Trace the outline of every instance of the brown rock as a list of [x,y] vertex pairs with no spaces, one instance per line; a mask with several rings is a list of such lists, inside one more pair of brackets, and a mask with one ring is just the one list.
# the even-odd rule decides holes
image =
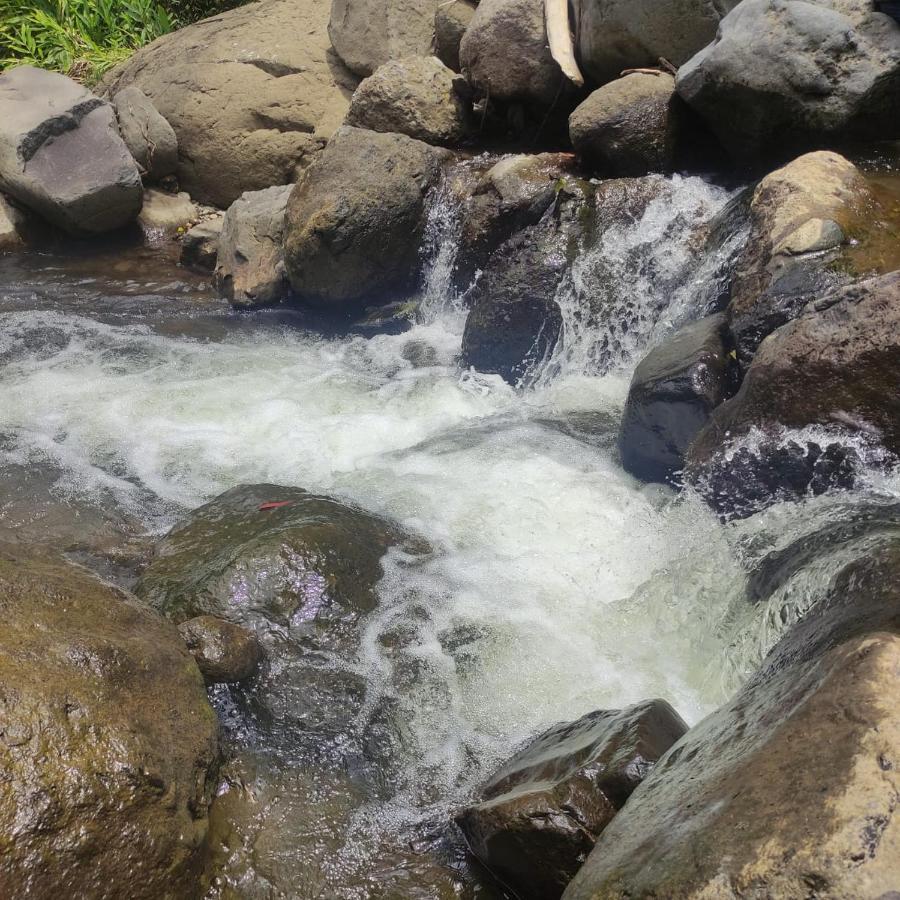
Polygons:
[[460,58],[460,46],[462,38],[475,13],[477,6],[472,0],[453,0],[449,3],[443,2],[439,4],[435,14],[435,55],[450,68],[458,73],[461,69]]
[[256,672],[260,659],[260,647],[256,637],[251,631],[218,618],[206,615],[187,620],[179,626],[179,631],[205,679],[211,683],[238,682],[250,677]]
[[182,237],[182,246],[180,258],[181,264],[201,271],[212,272],[216,265],[220,238],[224,221],[224,217],[220,215],[200,223],[189,230]]

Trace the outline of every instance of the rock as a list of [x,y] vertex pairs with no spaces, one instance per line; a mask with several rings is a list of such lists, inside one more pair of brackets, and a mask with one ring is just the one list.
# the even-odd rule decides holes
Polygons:
[[[870,607],[868,592],[873,589],[881,615],[841,634],[840,629],[825,629],[830,637],[798,649],[795,635],[790,631],[768,657],[759,671],[734,699],[692,729],[657,764],[603,834],[564,895],[565,900],[646,897],[757,897],[888,898],[900,882],[895,774],[900,751],[900,716],[890,699],[900,665],[896,549],[891,577],[880,564],[870,571],[874,577],[861,581],[856,563],[834,580],[834,595],[842,594],[852,623],[856,606]],[[806,616],[811,625],[819,619],[815,608]]]
[[745,0],[723,19],[715,40],[678,70],[677,93],[703,116],[731,154],[742,161],[780,157],[849,140],[878,141],[900,138],[900,28],[887,16],[873,12],[872,4],[861,0]]
[[498,374],[511,384],[518,384],[543,360],[553,352],[562,329],[562,314],[555,297],[568,267],[563,238],[557,227],[539,225],[525,229],[502,245],[492,256],[485,270],[471,292],[471,308],[466,322],[462,344],[462,364],[488,374]]
[[188,230],[182,237],[182,246],[180,258],[181,264],[200,271],[213,272],[216,266],[220,238],[224,221],[224,216],[220,215],[202,222]]
[[554,726],[518,753],[483,786],[480,800],[456,816],[472,852],[503,884],[509,886],[521,900],[558,900],[600,835],[660,757],[687,731],[687,726],[670,705],[658,699],[621,710],[592,712],[578,721]]
[[22,230],[25,223],[25,216],[21,211],[2,195],[0,195],[0,253],[23,246]]
[[470,0],[454,0],[449,3],[439,3],[435,15],[435,55],[447,66],[455,72],[461,71],[460,56],[460,46],[462,38],[476,11],[476,4]]
[[756,188],[751,205],[751,229],[745,252],[738,263],[729,310],[729,318],[742,364],[748,365],[763,338],[798,314],[810,300],[836,284],[838,278],[832,270],[846,238],[870,212],[872,200],[864,178],[854,165],[837,153],[822,151],[804,155],[765,177]]
[[339,312],[380,302],[400,300],[415,287],[420,265],[419,251],[425,222],[427,193],[439,180],[442,165],[450,159],[449,153],[399,134],[381,134],[345,126],[339,130],[290,196],[286,215],[285,262],[290,283],[301,302]]
[[619,434],[619,446],[623,468],[644,481],[663,482],[672,480],[683,468],[685,454],[716,408],[733,392],[734,374],[725,314],[718,314],[684,327],[652,350],[639,364],[633,376]]
[[513,101],[550,107],[567,88],[568,82],[550,53],[544,21],[543,0],[481,0],[473,18],[462,39],[459,53],[462,72],[474,87],[494,100]]
[[248,308],[274,305],[282,301],[289,289],[284,270],[284,233],[285,211],[293,186],[275,186],[262,191],[244,193],[226,212],[220,234],[215,275],[219,290],[234,306]]
[[254,632],[212,616],[204,615],[183,622],[178,629],[205,679],[210,683],[239,682],[251,677],[256,671],[260,660],[260,647]]
[[332,49],[327,32],[328,4],[319,0],[262,0],[196,23],[165,36],[143,48],[103,80],[109,94],[114,95],[131,85],[143,90],[177,134],[180,157],[177,174],[180,186],[199,202],[227,209],[242,193],[293,182],[344,119],[357,79],[344,67]]
[[603,0],[603,2],[581,2],[577,27],[579,60],[585,73],[601,85],[618,77],[624,69],[657,66],[661,57],[678,68],[715,38],[720,19],[741,0]]
[[146,231],[157,231],[172,232],[192,224],[198,218],[198,210],[187,193],[183,192],[173,195],[157,189],[147,189],[144,193],[143,206],[137,222]]
[[593,92],[571,115],[569,123],[571,141],[577,153],[590,165],[605,173],[624,176],[639,176],[654,172],[670,172],[674,164],[678,112],[674,90],[674,78],[664,72],[657,75],[635,73],[616,80]]
[[133,221],[141,209],[141,183],[137,166],[119,135],[112,107],[80,85],[62,75],[26,66],[6,70],[0,77],[0,189],[57,226],[75,235],[89,235],[117,229]]
[[92,578],[84,570],[44,555],[32,558],[22,549],[0,551],[0,597],[4,626],[0,642],[0,700],[2,728],[0,747],[0,892],[3,896],[179,898],[197,895],[208,830],[207,811],[215,785],[218,727],[197,668],[174,628],[128,595]]
[[130,86],[116,94],[113,101],[120,132],[126,145],[141,169],[144,179],[150,182],[157,182],[178,172],[178,147],[176,135],[171,125],[162,117],[148,97],[138,87]]
[[[900,403],[893,387],[900,372],[900,272],[835,290],[810,306],[803,315],[777,330],[762,343],[736,397],[716,409],[708,426],[699,434],[688,454],[687,474],[713,506],[724,514],[745,515],[775,500],[852,484],[857,456],[869,445],[900,455]],[[784,429],[800,429],[816,425],[822,437],[784,436]]]
[[395,132],[432,144],[453,146],[460,143],[469,133],[471,126],[471,111],[467,100],[468,86],[461,76],[456,75],[437,58],[418,56],[389,61],[381,66],[360,84],[353,96],[347,118],[347,124],[380,132]]
[[370,76],[378,67],[389,61],[415,55],[425,56],[431,52],[434,34],[435,14],[441,0],[332,0],[328,33],[334,48],[347,67],[359,76]]

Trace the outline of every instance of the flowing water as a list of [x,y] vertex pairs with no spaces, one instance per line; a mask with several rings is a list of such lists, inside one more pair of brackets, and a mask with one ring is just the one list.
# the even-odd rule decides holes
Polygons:
[[[614,442],[631,372],[642,353],[672,327],[706,312],[731,250],[716,259],[700,258],[692,235],[724,208],[732,195],[699,179],[676,178],[641,222],[605,235],[603,245],[584,249],[558,299],[565,312],[564,342],[523,389],[458,367],[464,312],[450,286],[456,221],[446,205],[433,211],[421,320],[405,334],[367,338],[326,333],[299,313],[239,315],[224,311],[202,280],[176,269],[165,248],[90,254],[68,249],[0,261],[1,462],[10,492],[26,471],[46,471],[45,488],[60,503],[115,512],[138,530],[159,534],[189,510],[238,483],[273,482],[331,494],[390,517],[429,540],[438,551],[413,571],[388,556],[377,610],[365,623],[359,656],[345,665],[366,679],[368,708],[390,697],[405,728],[395,762],[400,774],[385,798],[357,806],[344,816],[325,863],[308,845],[311,823],[292,824],[290,796],[300,776],[289,776],[270,810],[290,838],[223,879],[235,896],[375,896],[348,874],[371,867],[372,847],[390,833],[406,846],[447,822],[451,811],[511,748],[543,726],[601,708],[664,696],[692,723],[731,694],[783,627],[786,591],[795,612],[827,570],[790,581],[769,604],[753,605],[744,598],[749,563],[866,503],[894,503],[900,486],[892,476],[872,476],[858,495],[779,505],[747,521],[724,527],[696,497],[638,483],[619,466]],[[601,277],[617,312],[606,334],[584,327],[586,302]],[[405,626],[401,647],[385,638]],[[617,349],[598,363],[598,344]],[[318,859],[316,878],[309,874],[308,855]]]

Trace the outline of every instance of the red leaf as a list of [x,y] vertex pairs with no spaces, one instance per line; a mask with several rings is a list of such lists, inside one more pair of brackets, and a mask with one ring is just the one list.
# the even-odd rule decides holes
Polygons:
[[276,502],[270,502],[264,503],[259,506],[259,510],[262,511],[271,510],[284,507],[289,505],[294,501],[280,501]]

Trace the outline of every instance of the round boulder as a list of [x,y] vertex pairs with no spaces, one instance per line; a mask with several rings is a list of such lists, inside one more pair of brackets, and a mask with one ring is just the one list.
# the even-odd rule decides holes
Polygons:
[[253,632],[213,616],[204,615],[183,622],[179,627],[179,631],[205,679],[211,683],[239,682],[252,676],[258,667],[260,659],[260,646]]
[[453,146],[460,143],[470,131],[471,119],[467,82],[435,57],[414,56],[388,62],[378,68],[373,75],[363,81],[352,97],[346,124],[381,132],[395,132],[432,144]]

